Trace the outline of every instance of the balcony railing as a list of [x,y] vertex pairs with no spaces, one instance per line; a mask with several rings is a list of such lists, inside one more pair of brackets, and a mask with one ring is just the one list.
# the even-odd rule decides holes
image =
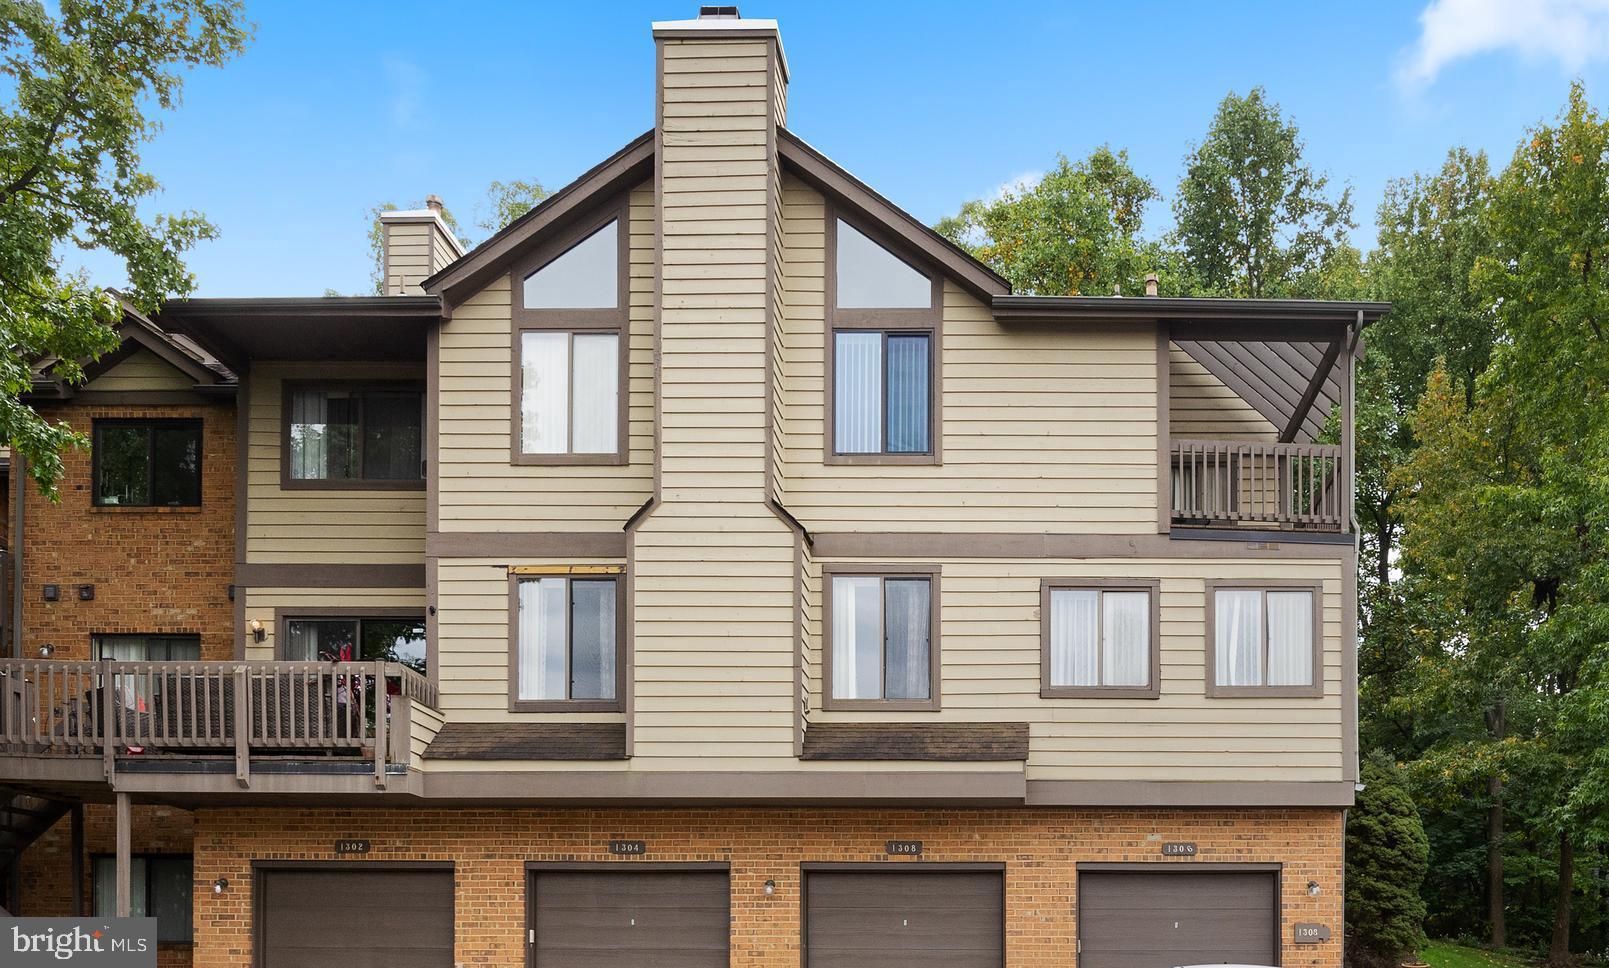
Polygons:
[[1252,526],[1321,531],[1341,531],[1349,509],[1342,480],[1342,449],[1338,445],[1174,439],[1172,443],[1172,520],[1175,525],[1205,527]]
[[401,664],[384,662],[160,662],[0,660],[0,755],[101,758],[108,779],[115,773],[119,757],[234,757],[237,781],[248,786],[252,757],[317,756],[372,760],[377,784],[385,786],[388,765],[408,763],[413,706],[437,709],[436,689],[424,676]]

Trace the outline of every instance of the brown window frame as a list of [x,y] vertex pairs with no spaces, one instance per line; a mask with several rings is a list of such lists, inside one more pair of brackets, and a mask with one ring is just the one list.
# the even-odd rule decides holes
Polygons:
[[[363,379],[288,379],[281,381],[280,486],[282,490],[424,490],[429,476],[428,403],[425,381],[419,380]],[[338,479],[310,479],[293,477],[291,471],[291,430],[293,423],[293,407],[295,392],[306,390],[335,390],[352,393],[368,391],[387,393],[415,392],[419,394],[421,411],[420,476],[416,479],[378,479],[360,478]],[[359,452],[358,463],[362,465],[362,444],[364,426],[360,421],[358,433]]]
[[[205,500],[205,422],[203,417],[95,417],[91,423],[92,457],[91,506],[98,509],[160,510],[174,508],[201,508]],[[107,427],[124,427],[171,428],[194,429],[197,444],[196,499],[194,503],[169,504],[107,504],[102,502],[101,431]],[[148,440],[146,473],[148,490],[154,494],[154,436]]]
[[[510,568],[508,576],[508,711],[513,713],[590,712],[624,712],[629,656],[626,573],[624,567],[609,566],[612,570],[605,572],[583,568],[522,569]],[[570,580],[613,581],[615,585],[615,697],[611,700],[588,699],[535,700],[519,698],[520,653],[519,628],[519,587],[521,582],[542,578],[564,578]],[[567,689],[573,642],[566,641],[566,674]],[[567,621],[567,628],[573,641],[573,623]]]
[[[871,564],[827,564],[822,567],[822,708],[826,711],[917,711],[936,712],[942,709],[941,612],[941,565],[935,564],[885,563]],[[886,579],[926,578],[929,583],[929,661],[930,695],[928,699],[838,699],[833,696],[833,580],[839,577],[858,577]],[[880,600],[886,600],[886,592],[880,586]]]
[[[942,434],[943,312],[944,276],[931,262],[914,256],[888,233],[855,218],[829,201],[825,207],[824,358],[825,416],[823,428],[823,463],[829,465],[942,465]],[[839,453],[837,448],[835,418],[836,382],[836,333],[841,332],[882,332],[885,346],[889,335],[927,335],[929,342],[928,419],[928,451],[921,453]],[[868,309],[844,308],[837,306],[837,223],[841,219],[931,281],[931,306],[925,309]],[[883,414],[884,446],[888,444],[886,402]]]
[[[516,466],[619,466],[629,464],[630,252],[630,197],[623,195],[589,212],[514,264],[509,273],[511,315],[510,464]],[[616,335],[618,360],[617,447],[613,453],[574,453],[530,454],[522,450],[523,335],[527,332]],[[528,309],[522,305],[524,280],[561,256],[612,221],[617,222],[617,306],[612,309]],[[566,417],[573,423],[573,379]]]
[[[1040,591],[1041,699],[1107,698],[1158,699],[1161,694],[1161,583],[1159,579],[1097,578],[1047,579],[1042,579]],[[1069,686],[1052,684],[1051,600],[1054,591],[1128,592],[1143,591],[1149,595],[1149,660],[1148,686]]]
[[[1324,694],[1324,594],[1322,581],[1297,579],[1248,581],[1208,579],[1204,584],[1205,600],[1205,695],[1210,698],[1322,698]],[[1226,686],[1216,682],[1216,594],[1220,591],[1255,591],[1264,593],[1263,604],[1264,609],[1262,659],[1265,682],[1269,646],[1266,598],[1266,592],[1310,591],[1312,595],[1312,660],[1313,682],[1309,685]]]
[[[191,882],[192,911],[189,937],[183,940],[161,939],[158,932],[157,945],[189,948],[194,946],[195,921],[193,906],[196,890],[194,874],[195,861],[193,852],[177,852],[167,853],[151,851],[131,852],[130,860],[143,860],[147,863],[145,908],[147,917],[155,918],[155,886],[150,874],[151,862],[189,860],[192,875]],[[90,911],[93,912],[98,891],[96,873],[97,862],[102,860],[116,862],[116,852],[91,852],[88,856],[88,869],[90,896]],[[115,883],[110,889],[115,894]]]
[[[361,646],[362,624],[364,620],[392,621],[418,619],[420,627],[426,628],[426,672],[421,674],[427,676],[435,668],[433,649],[428,631],[428,616],[426,607],[390,606],[370,607],[337,607],[276,609],[274,613],[274,627],[275,631],[274,654],[279,661],[310,661],[290,659],[286,653],[289,640],[288,628],[291,621],[333,621],[354,622],[358,624],[358,641]],[[353,661],[366,661],[358,657]]]

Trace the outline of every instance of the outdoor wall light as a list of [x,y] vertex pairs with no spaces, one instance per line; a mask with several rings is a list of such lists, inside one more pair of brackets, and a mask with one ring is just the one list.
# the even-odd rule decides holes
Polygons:
[[221,877],[213,882],[212,889],[214,894],[222,894],[228,887],[229,883],[226,878]]
[[1321,886],[1315,881],[1310,880],[1307,885],[1307,890],[1310,896],[1318,896],[1321,892]]
[[266,633],[264,627],[260,620],[253,619],[247,624],[250,630],[254,641],[261,642],[265,641]]
[[774,880],[769,879],[764,882],[763,891],[766,896],[772,896],[775,892],[776,888],[776,884]]
[[49,659],[53,657],[55,650],[55,646],[49,643],[45,643],[40,646],[38,650],[38,654],[41,659]]

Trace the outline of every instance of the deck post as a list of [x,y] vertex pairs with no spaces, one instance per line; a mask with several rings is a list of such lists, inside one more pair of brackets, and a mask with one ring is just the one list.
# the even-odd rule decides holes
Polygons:
[[118,792],[115,797],[115,849],[116,917],[129,918],[131,910],[131,829],[130,802],[128,793]]
[[84,886],[84,806],[80,802],[72,807],[70,816],[71,846],[71,889],[73,897],[73,911],[75,917],[87,917]]
[[373,665],[374,687],[374,712],[375,724],[374,747],[376,782],[377,789],[385,789],[387,782],[386,766],[387,760],[387,718],[389,705],[385,672],[386,664],[382,661],[375,661]]
[[234,741],[237,784],[243,788],[250,786],[250,760],[249,756],[251,724],[252,720],[250,706],[251,698],[247,666],[237,665],[234,670]]

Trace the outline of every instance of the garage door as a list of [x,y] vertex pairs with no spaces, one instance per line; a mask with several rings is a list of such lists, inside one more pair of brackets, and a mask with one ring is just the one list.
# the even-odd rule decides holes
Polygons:
[[723,968],[727,966],[730,929],[728,874],[724,871],[639,871],[540,871],[532,873],[531,919],[534,968]]
[[806,943],[808,968],[997,968],[1003,964],[1003,874],[998,871],[813,871],[806,874]]
[[1077,899],[1080,943],[1079,968],[1148,968],[1215,963],[1278,965],[1276,879],[1273,871],[1222,872],[1173,871],[1155,872],[1079,872]]
[[272,869],[261,872],[259,907],[260,968],[453,968],[453,872],[448,869],[405,869],[376,867],[346,869]]

